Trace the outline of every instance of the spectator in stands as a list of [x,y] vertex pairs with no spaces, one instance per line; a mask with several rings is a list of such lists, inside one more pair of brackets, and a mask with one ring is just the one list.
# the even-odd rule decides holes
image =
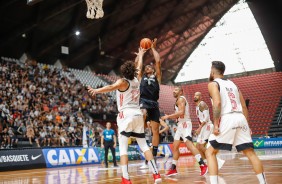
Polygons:
[[264,138],[269,139],[270,137],[266,131]]
[[272,138],[277,138],[277,136],[274,132],[272,135]]
[[[94,106],[99,107],[101,112],[105,109],[104,113],[116,112],[116,106],[112,107],[112,99],[105,95],[102,96],[98,99],[89,98],[86,91],[81,83],[75,79],[73,74],[69,72],[63,72],[59,69],[54,69],[45,65],[45,67],[40,68],[35,61],[27,62],[24,64],[7,63],[6,61],[2,61],[1,65],[0,88],[0,120],[2,123],[3,128],[10,126],[18,133],[26,136],[31,144],[33,140],[39,132],[35,131],[40,127],[44,127],[46,130],[46,136],[51,136],[50,144],[59,145],[60,130],[57,130],[61,123],[69,123],[67,127],[64,127],[67,133],[65,138],[70,138],[67,132],[69,126],[77,127],[77,123],[82,123],[85,118],[83,113],[79,112],[79,109],[86,111]],[[77,143],[81,144],[81,130],[79,130],[74,132],[78,138]],[[92,109],[93,113],[98,113],[98,109]],[[57,121],[58,123],[57,128],[54,123]],[[77,119],[75,117],[77,113]],[[8,138],[5,139],[7,142]]]

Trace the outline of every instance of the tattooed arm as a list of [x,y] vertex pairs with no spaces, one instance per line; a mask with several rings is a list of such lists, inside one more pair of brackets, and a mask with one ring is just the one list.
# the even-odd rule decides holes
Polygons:
[[217,135],[220,133],[219,130],[219,122],[221,114],[221,104],[220,93],[218,89],[218,84],[214,82],[212,82],[208,84],[208,90],[213,102],[212,108],[213,110],[213,116],[214,130],[214,134]]

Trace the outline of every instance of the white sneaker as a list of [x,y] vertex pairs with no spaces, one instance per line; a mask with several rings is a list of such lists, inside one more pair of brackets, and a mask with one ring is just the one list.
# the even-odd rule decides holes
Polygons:
[[225,162],[225,160],[221,159],[218,157],[217,158],[218,166],[218,170],[220,170],[221,169]]
[[167,162],[169,158],[169,154],[167,154],[169,153],[165,154],[164,161],[165,164]]
[[148,169],[150,167],[146,164],[145,164],[141,166],[140,169]]

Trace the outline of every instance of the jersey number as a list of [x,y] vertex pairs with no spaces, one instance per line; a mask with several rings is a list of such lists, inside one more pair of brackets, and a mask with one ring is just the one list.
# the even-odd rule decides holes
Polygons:
[[235,110],[237,110],[237,104],[235,100],[235,96],[234,93],[230,92],[228,92],[228,94],[232,107],[233,112]]
[[183,122],[182,124],[183,128],[187,128],[188,127],[187,122]]
[[134,102],[138,102],[139,92],[139,90],[132,90],[131,92],[132,98],[133,103]]

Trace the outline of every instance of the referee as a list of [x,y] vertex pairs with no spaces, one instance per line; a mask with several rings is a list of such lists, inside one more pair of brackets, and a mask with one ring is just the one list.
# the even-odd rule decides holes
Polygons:
[[105,167],[108,168],[108,151],[110,147],[112,153],[113,159],[114,167],[117,167],[115,152],[116,142],[116,138],[115,133],[113,129],[111,129],[111,123],[107,121],[106,128],[103,132],[101,140],[101,148],[105,148],[105,160],[104,158],[105,163]]

